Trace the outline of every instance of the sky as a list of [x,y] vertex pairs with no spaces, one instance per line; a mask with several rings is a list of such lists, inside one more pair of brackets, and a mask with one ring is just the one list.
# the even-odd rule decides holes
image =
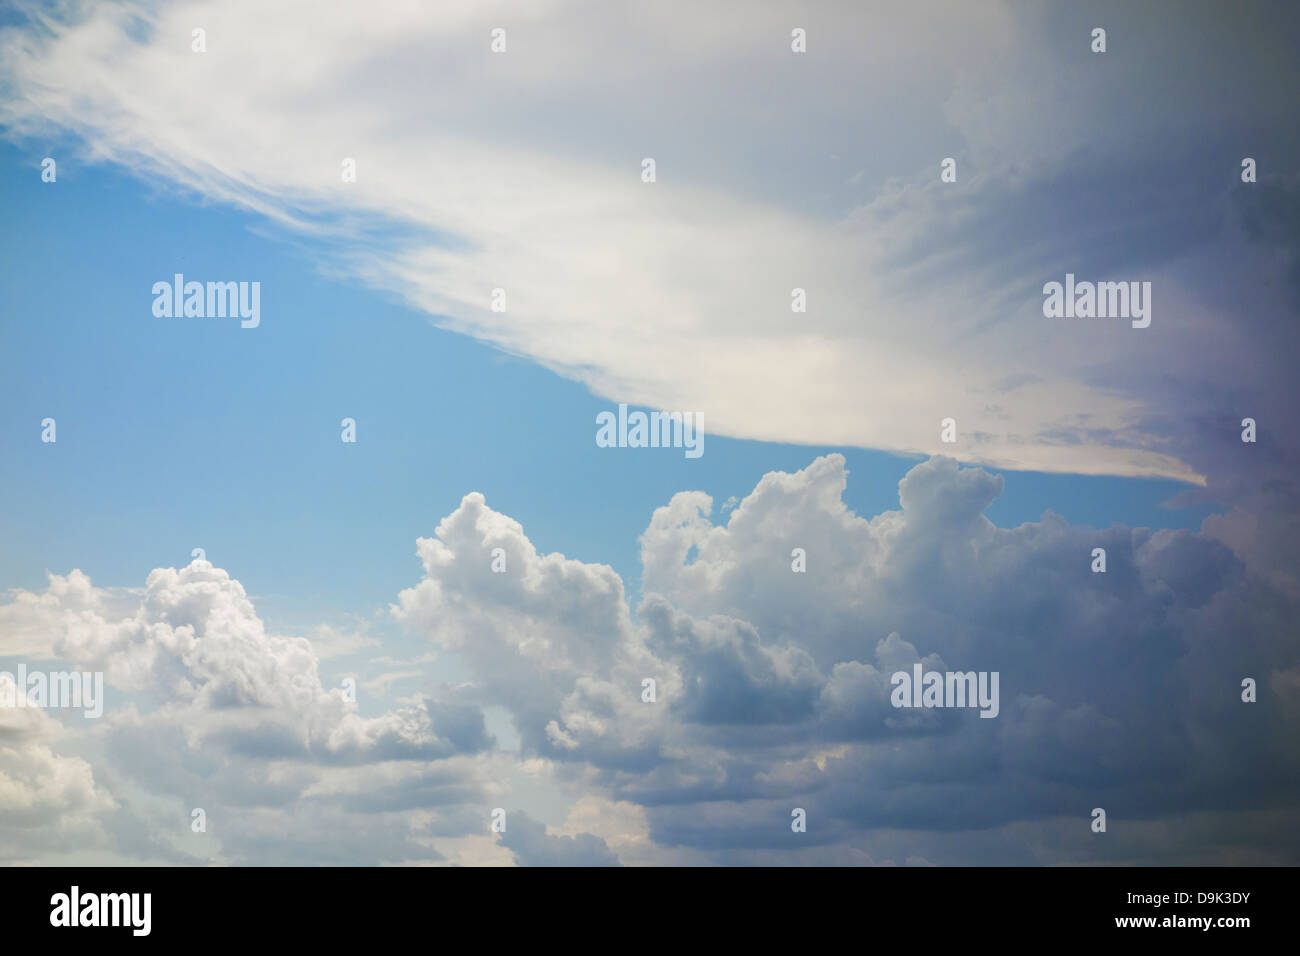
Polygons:
[[[234,3],[10,3],[0,17],[0,501],[0,694],[17,669],[103,673],[103,717],[57,708],[0,708],[0,861],[11,863],[578,865],[1297,863],[1300,511],[1293,432],[1300,225],[1294,12],[1282,4],[881,3],[877,4],[473,3]],[[893,707],[890,675],[914,667],[1000,674],[999,714]],[[1044,283],[1082,280],[1150,283],[1151,322],[1044,316]],[[596,416],[619,405],[700,415],[704,449],[600,447]],[[260,322],[155,314],[153,285],[185,280],[259,283]]]

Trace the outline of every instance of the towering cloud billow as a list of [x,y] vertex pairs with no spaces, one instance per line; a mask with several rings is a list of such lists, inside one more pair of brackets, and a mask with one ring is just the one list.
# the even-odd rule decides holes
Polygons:
[[[707,494],[683,491],[655,512],[642,538],[645,593],[634,612],[614,570],[535,550],[521,526],[472,493],[417,546],[423,574],[391,607],[397,622],[461,663],[472,676],[368,718],[323,679],[310,641],[267,634],[240,584],[205,561],[153,572],[128,616],[85,611],[120,599],[74,574],[3,606],[8,620],[65,621],[52,642],[58,655],[80,667],[102,667],[119,697],[89,743],[64,730],[71,757],[17,734],[27,770],[16,800],[32,808],[42,787],[108,828],[129,856],[132,810],[112,806],[115,794],[161,793],[224,808],[211,853],[232,859],[437,861],[442,845],[476,861],[495,843],[521,863],[616,862],[615,845],[634,847],[636,862],[830,862],[1295,861],[1298,847],[1274,828],[1295,823],[1291,796],[1300,780],[1300,652],[1286,632],[1296,601],[1207,533],[1076,527],[1055,516],[1003,530],[981,514],[1003,488],[999,476],[940,457],[916,465],[899,484],[901,508],[864,519],[844,507],[845,461],[832,454],[793,474],[771,472],[716,526]],[[891,675],[926,671],[1000,675],[997,716],[983,720],[978,709],[900,708],[891,703]],[[513,782],[522,772],[588,806],[642,807],[642,819],[620,811],[601,835],[547,831]],[[486,732],[482,708],[504,709],[520,743],[514,752]],[[1106,840],[1089,840],[1087,812],[1101,805],[1111,814]],[[489,833],[491,808],[507,808],[506,834]],[[805,810],[807,831],[791,831],[793,809]],[[337,840],[309,845],[309,834],[337,830]],[[1108,554],[1106,573],[1092,571],[1096,547]],[[175,854],[184,841],[149,834]],[[1244,701],[1243,678],[1256,683],[1257,700]]]
[[[1081,859],[1176,859],[1192,847],[1174,835],[1192,810],[1214,813],[1231,844],[1270,813],[1284,812],[1297,776],[1293,674],[1298,654],[1281,621],[1291,603],[1215,538],[1200,533],[1075,527],[1052,515],[1014,529],[998,529],[981,514],[1003,487],[995,475],[939,457],[917,466],[900,483],[901,509],[865,520],[844,508],[844,460],[830,455],[795,474],[769,473],[719,527],[709,522],[709,497],[686,491],[658,510],[642,539],[646,594],[631,624],[607,569],[535,553],[515,525],[470,495],[421,547],[426,579],[401,595],[397,616],[449,650],[473,639],[470,655],[490,696],[511,710],[528,753],[562,764],[589,764],[612,796],[645,804],[655,839],[719,848],[767,847],[793,806],[813,807],[820,825],[812,842],[844,842],[869,852],[898,853],[883,831],[915,831],[912,854],[951,862],[979,840],[942,840],[934,831],[1028,829],[1054,853]],[[918,665],[927,670],[1000,673],[1001,712],[989,721],[972,712],[898,710],[889,703],[889,675]],[[1116,827],[1158,819],[1168,822],[1166,847],[1071,840],[1079,812],[1101,804],[1120,807]],[[488,554],[497,543],[510,545],[510,571],[493,575]],[[1254,678],[1267,700],[1243,702],[1242,679]],[[1106,574],[1091,571],[1097,546],[1110,556]],[[794,548],[806,551],[808,571],[791,570]],[[656,679],[657,700],[643,700],[644,678]],[[1261,785],[1237,790],[1224,781],[1246,777]],[[1002,859],[1033,859],[1024,846]],[[594,624],[603,653],[591,651]],[[593,622],[580,611],[605,608]]]

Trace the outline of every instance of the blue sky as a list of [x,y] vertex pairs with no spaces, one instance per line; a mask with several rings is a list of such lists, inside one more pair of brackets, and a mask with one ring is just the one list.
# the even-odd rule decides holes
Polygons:
[[[133,582],[163,561],[188,563],[191,548],[202,547],[265,599],[269,620],[302,626],[322,613],[366,613],[391,601],[391,583],[415,573],[414,543],[471,490],[523,523],[541,549],[612,566],[631,583],[640,578],[636,540],[653,511],[681,489],[699,489],[714,497],[717,521],[728,497],[742,495],[768,470],[794,471],[828,450],[845,453],[851,472],[845,503],[865,516],[897,507],[897,482],[917,459],[864,450],[735,440],[707,434],[705,455],[693,461],[674,451],[614,452],[594,446],[595,415],[615,405],[544,369],[444,329],[387,296],[313,268],[310,245],[289,242],[251,216],[150,187],[112,168],[61,160],[57,184],[41,183],[39,164],[45,153],[4,145],[1,188],[9,224],[4,235],[5,270],[4,439],[11,449],[0,492],[28,506],[5,511],[0,569],[5,587],[38,588],[47,570],[64,573],[79,566],[96,580]],[[1075,524],[1194,528],[1214,508],[1164,506],[1185,484],[1168,480],[1005,472],[1007,490],[988,513],[1003,528],[1038,519],[1049,508]],[[190,265],[189,279],[260,276],[264,324],[242,331],[235,322],[155,318],[150,288]],[[38,442],[41,418],[57,420],[60,441],[52,448]],[[339,442],[343,417],[359,421],[356,446]]]
[[[14,7],[0,21],[0,497],[0,694],[19,663],[103,672],[108,689],[102,721],[57,708],[0,710],[0,862],[532,864],[1295,863],[1300,762],[1300,491],[1294,435],[1300,134],[1291,123],[1300,76],[1275,4],[1258,0],[1231,17],[1215,4],[901,3],[870,8],[541,2],[525,18],[509,3],[373,4],[143,2]],[[889,680],[914,668],[1001,674],[998,717],[898,710]],[[596,417],[620,404],[703,414],[705,451],[598,447]],[[154,316],[152,286],[180,272],[190,281],[259,282],[261,322]],[[1067,276],[1150,284],[1153,320],[1046,318],[1043,288]],[[494,55],[489,30],[505,23],[511,46]],[[487,822],[497,807],[516,822],[499,834]],[[1112,816],[1104,836],[1089,827],[1097,806]],[[209,833],[189,827],[196,806],[210,812]],[[1088,49],[1097,24],[1108,29],[1108,51]]]

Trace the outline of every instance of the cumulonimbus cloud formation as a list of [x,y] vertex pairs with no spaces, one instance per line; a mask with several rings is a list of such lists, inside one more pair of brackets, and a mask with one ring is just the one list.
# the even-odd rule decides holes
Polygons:
[[[330,267],[401,295],[444,325],[541,363],[613,400],[702,412],[711,432],[745,438],[954,456],[1003,468],[1224,481],[1203,425],[1225,433],[1244,415],[1276,419],[1296,398],[1290,367],[1293,243],[1265,269],[1251,250],[1277,241],[1279,211],[1240,189],[1240,158],[1269,147],[1258,187],[1294,198],[1295,169],[1275,166],[1296,144],[1290,99],[1297,68],[1284,34],[1206,7],[1156,4],[1087,11],[999,2],[966,6],[804,4],[797,23],[786,10],[728,1],[701,15],[688,3],[445,3],[319,4],[308,0],[68,5],[0,31],[1,120],[12,137],[71,139],[75,153],[119,164],[156,183],[245,208],[312,239]],[[1043,318],[1042,286],[1066,275],[1153,283],[1153,324]],[[1090,56],[1085,38],[1103,13],[1115,42],[1105,58]],[[939,422],[957,420],[959,445],[941,443]],[[791,28],[807,30],[808,53],[790,53]],[[957,182],[938,181],[943,158],[958,160]],[[506,29],[507,51],[490,52],[492,29]],[[644,157],[657,160],[656,183],[639,178]],[[792,289],[806,290],[807,312],[791,312]],[[507,312],[490,309],[492,289],[507,291]],[[341,182],[342,160],[356,161],[356,182]],[[191,50],[193,29],[206,30],[205,53]]]
[[[771,472],[716,526],[707,494],[683,491],[654,513],[641,539],[644,595],[635,608],[613,569],[536,551],[521,526],[472,492],[419,543],[420,579],[396,593],[390,615],[469,670],[469,681],[426,683],[423,691],[369,717],[326,679],[311,640],[268,634],[240,583],[205,561],[152,571],[142,590],[100,590],[77,571],[0,606],[0,621],[26,634],[38,620],[50,643],[28,653],[105,673],[112,694],[101,721],[59,720],[40,711],[10,711],[0,738],[0,850],[7,859],[37,858],[56,834],[74,834],[88,850],[139,861],[587,864],[693,862],[1295,862],[1295,790],[1300,772],[1300,652],[1286,636],[1298,599],[1208,532],[1076,527],[1053,515],[1006,530],[981,514],[1003,489],[999,476],[938,456],[914,467],[900,483],[900,508],[865,519],[844,507],[845,461],[832,454],[793,474]],[[925,669],[1000,672],[1001,712],[901,710],[890,705],[890,674],[919,664]],[[543,781],[572,807],[565,825],[547,829],[520,778]],[[485,730],[487,709],[505,711],[519,743],[507,748]],[[1110,817],[1104,841],[1089,831],[1089,812],[1100,805]],[[188,826],[192,807],[205,807],[211,830],[199,837]],[[807,833],[790,831],[792,809],[807,811]],[[1107,572],[1091,571],[1093,548],[1107,549]],[[1242,702],[1241,680],[1257,681],[1258,702]],[[490,831],[495,807],[508,811],[505,834]],[[807,571],[792,570],[794,549],[803,549]]]

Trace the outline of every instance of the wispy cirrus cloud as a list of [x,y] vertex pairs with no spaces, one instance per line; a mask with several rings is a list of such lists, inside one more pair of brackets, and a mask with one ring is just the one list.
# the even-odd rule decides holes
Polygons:
[[[1230,115],[1243,137],[1276,128],[1280,98],[1221,67],[1210,71],[1253,95],[1196,101],[1170,83],[1143,85],[1154,66],[1201,77],[1210,58],[1169,62],[1178,43],[1217,31],[1221,58],[1244,59],[1243,28],[1193,10],[1170,29],[1155,14],[1113,11],[1113,54],[1087,55],[1083,20],[1000,2],[932,10],[907,4],[857,11],[817,4],[800,15],[731,3],[702,16],[665,4],[608,5],[557,1],[519,10],[512,4],[282,3],[74,4],[3,31],[5,92],[0,117],[12,135],[71,134],[87,154],[212,200],[243,206],[313,241],[329,267],[399,294],[443,325],[534,360],[614,400],[702,411],[710,431],[738,437],[946,454],[1008,468],[1203,479],[1216,466],[1189,422],[1167,427],[1169,401],[1289,388],[1271,333],[1247,337],[1203,296],[1204,257],[1236,263],[1229,197],[1237,145],[1212,131]],[[1044,320],[1041,283],[1094,267],[1102,277],[1153,281],[1156,318],[1147,331],[1116,322]],[[1253,313],[1283,309],[1273,287],[1229,273]],[[1256,32],[1249,57],[1294,72]],[[1155,123],[1170,148],[1152,156],[1133,145]],[[939,159],[958,158],[958,184],[938,183]],[[809,53],[790,53],[791,27],[809,29]],[[940,443],[940,419],[958,420],[959,444]],[[507,53],[490,52],[490,29],[507,28]],[[658,182],[640,182],[642,157],[657,159]],[[791,313],[792,288],[807,289],[808,312]],[[1140,85],[1159,107],[1116,97]],[[508,291],[508,312],[488,308],[496,287]],[[206,29],[207,52],[191,52],[191,30]],[[344,157],[357,160],[357,182],[340,181]]]

